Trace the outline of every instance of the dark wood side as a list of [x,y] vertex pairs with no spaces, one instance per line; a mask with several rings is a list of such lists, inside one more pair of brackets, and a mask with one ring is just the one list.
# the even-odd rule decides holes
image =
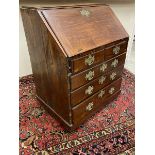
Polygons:
[[36,88],[38,98],[47,106],[54,111],[57,116],[69,126],[71,126],[72,125],[70,109],[70,104],[68,92],[69,92],[69,80],[67,74],[67,68],[68,62],[66,58],[60,48],[55,41],[42,20],[36,9],[28,9],[22,8],[21,11],[25,33],[27,40],[27,41],[30,57]]

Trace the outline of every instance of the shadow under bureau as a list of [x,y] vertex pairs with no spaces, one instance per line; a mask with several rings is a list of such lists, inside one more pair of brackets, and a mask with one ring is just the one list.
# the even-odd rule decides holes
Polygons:
[[45,107],[49,113],[55,116],[63,123],[67,130],[72,130],[77,128],[82,123],[96,112],[104,107],[108,103],[115,99],[120,94],[121,81],[121,77],[125,61],[128,42],[128,35],[119,21],[109,6],[98,4],[88,4],[82,5],[61,6],[46,8],[29,8],[25,7],[21,8],[21,13],[30,56],[31,64],[36,87],[37,97]]

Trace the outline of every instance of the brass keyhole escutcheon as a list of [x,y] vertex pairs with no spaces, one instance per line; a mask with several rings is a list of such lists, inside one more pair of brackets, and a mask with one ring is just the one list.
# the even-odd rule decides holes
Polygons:
[[85,59],[85,64],[90,66],[91,65],[94,63],[95,57],[91,55],[88,55],[88,58]]
[[84,16],[89,17],[90,15],[90,11],[86,10],[87,9],[82,9],[80,12],[82,16]]
[[101,78],[99,80],[99,84],[103,84],[106,79],[106,77],[105,76],[101,76]]
[[92,80],[94,76],[94,71],[89,71],[86,75],[86,77],[85,75],[86,80]]
[[110,79],[113,80],[115,79],[117,74],[115,73],[117,72],[113,72],[110,76]]
[[90,102],[86,107],[87,112],[88,111],[91,111],[93,108],[93,104],[94,106],[93,102]]
[[92,94],[93,92],[94,87],[92,86],[90,86],[85,90],[85,94],[88,95]]
[[112,67],[116,67],[118,64],[118,59],[115,59],[111,64]]
[[102,64],[100,67],[100,71],[103,72],[106,70],[107,66],[107,64]]
[[115,90],[114,86],[113,88],[112,86],[109,91],[109,94],[113,94]]
[[115,55],[119,53],[120,49],[120,46],[117,46],[113,48],[113,54],[115,54]]
[[105,93],[105,90],[101,90],[99,94],[98,93],[98,98],[102,98]]

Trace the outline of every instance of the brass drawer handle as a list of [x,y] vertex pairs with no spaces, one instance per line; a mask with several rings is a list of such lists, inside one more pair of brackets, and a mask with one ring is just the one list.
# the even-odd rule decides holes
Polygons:
[[113,88],[112,86],[109,90],[109,94],[113,94],[115,90],[114,86]]
[[104,72],[107,67],[107,64],[102,64],[100,67],[100,71],[103,72]]
[[111,67],[116,67],[118,64],[118,59],[116,59],[111,63]]
[[113,72],[110,76],[110,80],[114,80],[115,79],[117,74],[115,73],[117,72]]
[[113,48],[113,54],[115,54],[115,55],[119,53],[120,51],[120,46],[117,46]]
[[89,55],[88,58],[85,59],[85,64],[90,66],[91,65],[94,63],[95,57],[91,55]]
[[106,79],[106,77],[105,76],[101,76],[101,78],[99,80],[99,84],[103,84],[103,83]]
[[98,93],[98,98],[102,98],[105,93],[105,90],[101,90],[99,94]]
[[86,77],[85,75],[86,80],[92,80],[94,76],[94,71],[89,71],[86,75]]
[[92,110],[94,105],[93,102],[90,102],[86,107],[87,112],[88,111],[91,111]]
[[89,95],[93,93],[94,86],[93,88],[93,86],[89,86],[85,91],[86,96],[88,94]]

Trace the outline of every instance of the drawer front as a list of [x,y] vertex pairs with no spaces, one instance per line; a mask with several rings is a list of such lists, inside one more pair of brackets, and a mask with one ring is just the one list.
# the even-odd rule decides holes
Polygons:
[[93,80],[98,77],[104,73],[105,73],[115,68],[116,67],[118,67],[124,64],[126,56],[126,53],[123,54],[101,64],[96,66],[95,67],[88,70],[82,72],[78,74],[76,74],[72,76],[71,77],[71,90],[75,90],[76,89]]
[[78,58],[71,60],[72,72],[74,73],[78,72],[82,70],[84,70],[93,66],[103,61],[105,61],[118,55],[122,53],[126,52],[127,48],[127,42],[122,42],[124,43],[120,43],[116,45],[114,45],[110,47],[106,47],[106,48],[99,51],[93,52],[95,51],[90,51],[89,54],[81,58]]
[[112,82],[116,80],[121,77],[122,71],[124,66],[120,66],[120,67],[104,74],[96,79],[90,82],[82,87],[81,87],[78,89],[72,92],[71,93],[71,102],[72,106],[75,106],[76,105],[85,99],[91,96],[96,92],[104,87],[108,85]]
[[104,51],[105,55],[104,53],[105,57],[105,60],[107,60],[119,55],[119,54],[123,54],[122,53],[127,51],[127,43],[123,43],[125,44],[119,44],[121,45],[118,44],[114,46],[105,48]]
[[121,78],[115,81],[114,82],[103,89],[94,94],[94,95],[81,103],[73,108],[72,110],[73,114],[73,120],[74,124],[78,124],[82,121],[84,120],[93,113],[94,113],[95,110],[99,108],[97,107],[102,107],[104,104],[105,103],[116,94],[120,91],[121,83]]

